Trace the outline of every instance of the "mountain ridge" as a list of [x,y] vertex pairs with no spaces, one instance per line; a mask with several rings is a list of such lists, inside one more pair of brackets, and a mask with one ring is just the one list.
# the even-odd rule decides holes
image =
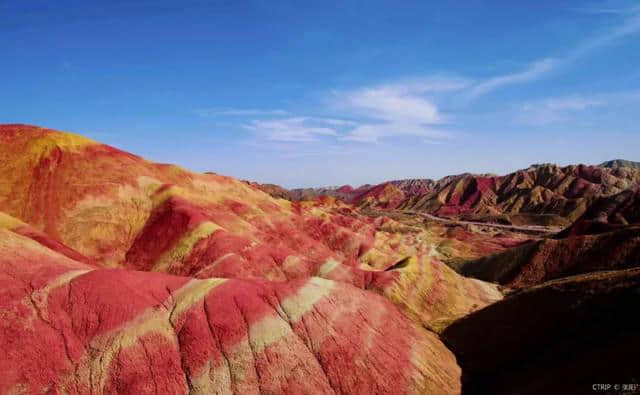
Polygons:
[[[447,217],[464,217],[482,220],[526,223],[527,219],[534,225],[551,221],[563,226],[578,218],[595,199],[612,195],[640,184],[640,170],[632,167],[604,167],[578,164],[578,165],[559,166],[554,164],[537,164],[502,176],[466,173],[444,177],[438,180],[422,179],[393,180],[375,185],[365,185],[355,188],[350,187],[312,188],[290,190],[285,197],[291,200],[310,200],[323,196],[331,196],[363,208],[423,211],[432,214]],[[281,198],[284,192],[280,191]]]

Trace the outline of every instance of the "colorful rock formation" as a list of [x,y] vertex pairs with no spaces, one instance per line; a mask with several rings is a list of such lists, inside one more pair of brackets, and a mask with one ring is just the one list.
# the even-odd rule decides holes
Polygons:
[[[401,180],[374,186],[327,188],[319,195],[316,190],[287,191],[274,185],[259,185],[212,173],[198,174],[173,165],[158,164],[77,135],[24,125],[0,125],[0,349],[0,393],[345,393],[497,393],[549,391],[570,364],[564,393],[600,368],[629,381],[637,352],[637,320],[623,321],[623,314],[637,305],[638,269],[640,250],[637,183],[640,175],[634,168],[543,165],[502,177],[464,174],[439,180]],[[553,237],[508,227],[457,220],[466,216],[479,220],[544,224],[576,223]],[[602,364],[588,365],[588,342],[599,335],[593,354]],[[598,272],[536,284],[574,274],[613,269],[617,272]],[[608,326],[596,320],[602,314],[615,322]],[[415,211],[453,217],[447,221]],[[462,277],[453,268],[481,279]],[[533,377],[549,374],[537,383]]]
[[38,392],[197,393],[324,393],[457,393],[460,389],[460,371],[455,359],[435,334],[452,321],[502,298],[495,285],[462,277],[444,265],[431,249],[411,246],[420,240],[409,237],[389,251],[375,242],[389,237],[379,220],[359,214],[351,207],[334,199],[295,203],[273,198],[252,185],[216,174],[197,174],[175,166],[158,164],[76,135],[22,125],[0,126],[0,210],[0,271],[2,315],[0,345],[7,355],[0,363],[0,392]]

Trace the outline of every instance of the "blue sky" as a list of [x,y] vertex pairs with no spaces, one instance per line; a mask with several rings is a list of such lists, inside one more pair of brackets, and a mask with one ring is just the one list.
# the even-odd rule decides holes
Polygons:
[[640,1],[477,1],[453,2],[325,1],[321,2],[245,1],[42,1],[0,1],[0,123],[27,123],[80,133],[157,161],[176,163],[198,171],[213,171],[245,179],[278,183],[288,187],[373,183],[389,179],[421,177],[436,178],[465,171],[504,173],[536,163],[596,163],[615,158],[640,160]]

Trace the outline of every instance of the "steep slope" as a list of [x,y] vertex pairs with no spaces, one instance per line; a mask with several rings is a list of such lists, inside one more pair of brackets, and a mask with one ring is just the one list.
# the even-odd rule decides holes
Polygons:
[[503,252],[466,262],[457,270],[463,275],[498,283],[514,288],[526,288],[550,280],[572,275],[604,270],[617,270],[640,266],[640,226],[630,226],[599,234],[573,235],[557,239],[545,239],[512,248]]
[[605,383],[621,385],[615,392],[622,392],[622,384],[637,384],[640,376],[637,370],[637,361],[640,356],[640,316],[636,313],[640,297],[640,269],[593,273],[552,281],[514,294],[497,303],[463,318],[449,326],[443,333],[443,340],[455,353],[463,369],[463,394],[534,394],[547,393],[580,394],[593,392],[594,384]]
[[457,269],[461,274],[511,287],[522,288],[536,285],[542,282],[566,276],[603,270],[617,270],[640,266],[640,192],[637,188],[627,190],[611,196],[599,197],[593,201],[583,215],[572,224],[551,238],[534,241],[511,249],[464,262]]

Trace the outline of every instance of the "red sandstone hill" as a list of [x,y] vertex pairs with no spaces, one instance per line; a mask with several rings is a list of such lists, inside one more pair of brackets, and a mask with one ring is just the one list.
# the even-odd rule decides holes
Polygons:
[[502,298],[495,285],[460,276],[440,261],[430,241],[434,236],[423,230],[395,234],[393,221],[363,217],[348,206],[332,199],[296,203],[273,198],[250,184],[215,174],[197,174],[173,165],[158,164],[80,136],[26,125],[0,125],[0,230],[0,345],[5,356],[0,359],[0,393],[85,392],[138,393],[262,393],[459,393],[461,372],[453,356],[435,334],[454,320]]

